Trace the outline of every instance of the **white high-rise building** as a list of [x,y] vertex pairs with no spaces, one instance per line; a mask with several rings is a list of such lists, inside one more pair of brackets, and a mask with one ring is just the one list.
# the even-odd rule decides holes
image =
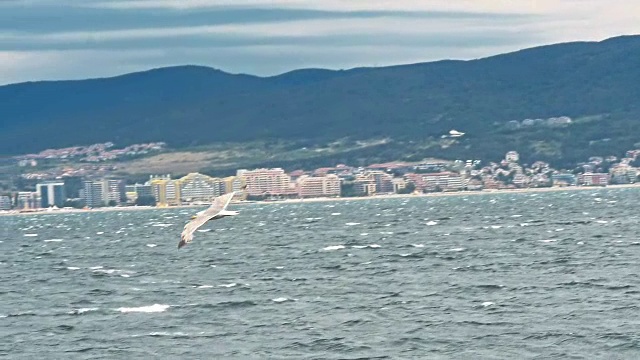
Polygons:
[[46,208],[54,206],[63,207],[66,199],[64,187],[64,182],[57,182],[55,183],[45,183],[36,185],[36,191],[40,200],[40,205],[42,208]]

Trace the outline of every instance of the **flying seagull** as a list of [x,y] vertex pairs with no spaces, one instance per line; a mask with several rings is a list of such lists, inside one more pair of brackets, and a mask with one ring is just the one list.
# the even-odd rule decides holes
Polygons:
[[240,213],[236,211],[228,211],[226,209],[234,195],[241,191],[235,191],[215,198],[211,206],[203,211],[197,213],[197,215],[193,217],[191,221],[185,225],[181,235],[181,239],[178,245],[178,249],[179,249],[192,241],[194,231],[210,220],[216,220],[228,216],[234,216]]

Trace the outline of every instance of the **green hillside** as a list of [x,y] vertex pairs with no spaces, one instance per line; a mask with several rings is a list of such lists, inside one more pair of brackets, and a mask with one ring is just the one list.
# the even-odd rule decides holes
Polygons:
[[[300,145],[323,144],[346,137],[352,139],[390,138],[382,157],[498,158],[511,149],[518,150],[526,160],[540,159],[560,163],[580,161],[591,155],[619,154],[640,142],[640,49],[640,36],[624,36],[597,42],[566,43],[533,48],[471,61],[444,61],[376,68],[362,68],[340,71],[304,69],[272,77],[230,74],[206,67],[184,66],[158,69],[111,78],[68,81],[23,83],[0,87],[0,154],[9,155],[38,151],[48,148],[112,141],[119,145],[162,140],[177,149],[221,142],[241,142],[259,140],[283,140]],[[553,126],[543,124],[515,127],[511,120],[542,119],[570,116],[572,124]],[[460,139],[441,139],[452,129],[466,133]]]

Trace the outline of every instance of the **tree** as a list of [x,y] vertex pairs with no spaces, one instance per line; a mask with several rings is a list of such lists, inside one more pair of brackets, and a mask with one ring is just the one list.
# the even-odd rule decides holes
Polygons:
[[117,205],[117,202],[115,200],[110,200],[107,204],[109,207],[113,207]]
[[80,208],[84,207],[84,201],[80,199],[68,199],[64,202],[63,206],[66,207]]
[[355,184],[350,182],[345,182],[341,184],[341,197],[354,197],[363,196],[367,194],[357,191],[356,192]]
[[77,176],[70,176],[64,178],[64,186],[65,192],[67,197],[72,198],[76,198],[80,197],[80,191],[83,187],[83,181],[81,177]]
[[415,184],[412,182],[408,182],[404,188],[398,190],[398,194],[410,194],[414,192],[416,188]]
[[154,206],[156,205],[156,201],[154,197],[155,196],[147,195],[141,195],[143,196],[138,196],[136,199],[135,204],[139,206]]

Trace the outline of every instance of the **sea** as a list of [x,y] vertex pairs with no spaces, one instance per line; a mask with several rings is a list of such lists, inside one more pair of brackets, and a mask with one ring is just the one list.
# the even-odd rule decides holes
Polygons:
[[232,204],[229,209],[241,211],[239,215],[210,222],[196,232],[194,241],[178,251],[181,228],[199,208],[178,208],[0,216],[0,357],[10,359],[640,359],[640,188],[598,188],[594,190],[509,193],[489,193],[317,202]]

